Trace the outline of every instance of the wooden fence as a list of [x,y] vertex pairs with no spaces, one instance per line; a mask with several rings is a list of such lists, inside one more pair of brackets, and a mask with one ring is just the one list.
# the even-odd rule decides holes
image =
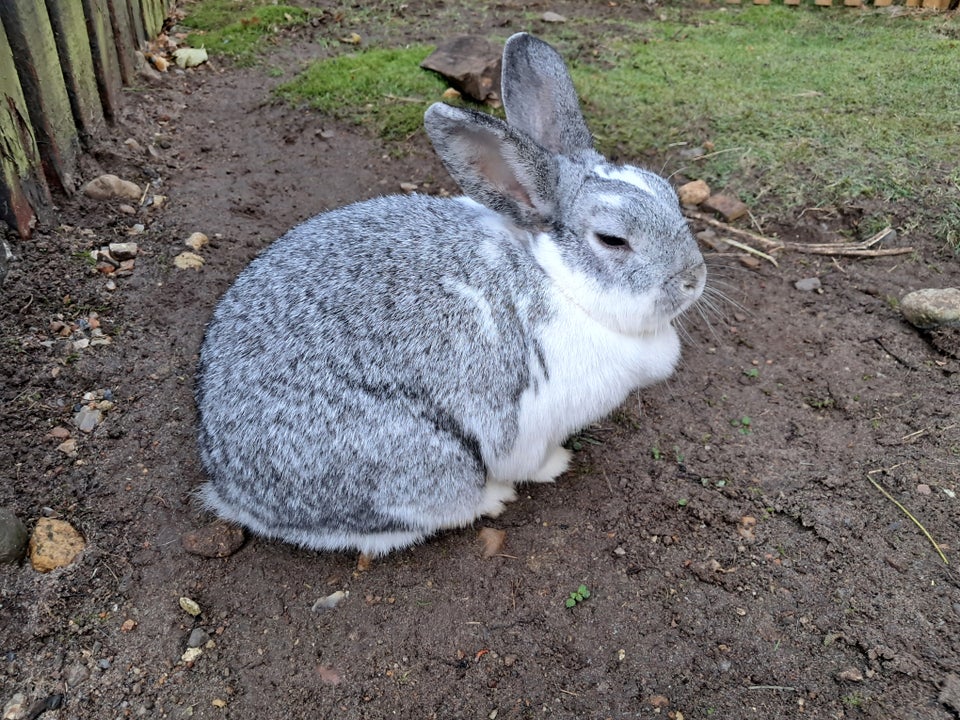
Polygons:
[[135,81],[136,53],[142,43],[159,35],[172,0],[0,0],[0,220],[27,239],[36,220],[51,220],[51,190],[69,195],[74,191],[78,157],[105,122],[111,122],[117,111],[122,87]]

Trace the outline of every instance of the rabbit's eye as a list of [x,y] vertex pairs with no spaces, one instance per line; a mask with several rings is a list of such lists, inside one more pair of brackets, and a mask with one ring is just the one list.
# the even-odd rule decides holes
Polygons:
[[628,243],[626,239],[618,236],[600,233],[596,233],[597,239],[604,245],[611,248],[628,247]]

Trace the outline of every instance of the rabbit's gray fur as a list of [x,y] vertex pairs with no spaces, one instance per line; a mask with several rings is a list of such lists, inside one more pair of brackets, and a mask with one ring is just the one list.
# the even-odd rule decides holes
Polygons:
[[[515,482],[552,480],[566,468],[570,454],[560,446],[568,435],[613,410],[633,389],[667,378],[679,357],[679,343],[670,321],[699,297],[705,278],[702,260],[667,181],[635,167],[611,165],[595,152],[562,60],[548,44],[523,33],[511,37],[504,50],[503,93],[508,123],[481,113],[434,104],[425,115],[426,130],[451,174],[469,197],[444,200],[420,195],[387,197],[352,205],[311,218],[276,241],[241,273],[216,307],[202,346],[196,387],[200,456],[210,480],[200,492],[207,507],[264,535],[319,549],[358,549],[373,556],[416,542],[441,528],[464,526],[482,514],[495,515],[515,496]],[[628,246],[607,247],[621,237]]]

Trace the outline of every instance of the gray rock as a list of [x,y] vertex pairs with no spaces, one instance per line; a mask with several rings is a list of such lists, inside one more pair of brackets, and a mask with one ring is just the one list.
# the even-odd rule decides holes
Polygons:
[[78,411],[74,417],[74,422],[78,429],[85,433],[89,433],[103,420],[103,414],[98,408],[92,408],[88,406],[84,406]]
[[794,283],[796,289],[801,291],[808,292],[820,291],[822,287],[821,281],[816,277],[812,277],[810,278],[806,278],[799,280]]
[[912,292],[903,297],[900,304],[901,311],[905,319],[916,327],[926,330],[944,327],[960,327],[960,288],[945,288],[941,289],[924,289]]
[[187,646],[191,648],[198,648],[204,646],[210,639],[209,634],[202,628],[197,627],[192,630],[187,641]]
[[19,563],[25,555],[28,539],[27,531],[22,521],[10,510],[6,508],[0,508],[0,563],[6,564]]

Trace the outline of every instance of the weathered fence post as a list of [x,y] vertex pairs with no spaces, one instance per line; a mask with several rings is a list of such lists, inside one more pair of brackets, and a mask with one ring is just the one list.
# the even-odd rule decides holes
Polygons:
[[49,183],[68,194],[74,191],[74,174],[77,164],[79,149],[79,139],[64,81],[52,27],[43,0],[4,0],[0,5],[0,16],[5,28],[40,153],[44,175]]
[[14,229],[23,239],[30,236],[35,213],[42,213],[50,204],[50,194],[40,170],[40,159],[27,108],[14,63],[13,54],[2,24],[0,24],[0,219]]

